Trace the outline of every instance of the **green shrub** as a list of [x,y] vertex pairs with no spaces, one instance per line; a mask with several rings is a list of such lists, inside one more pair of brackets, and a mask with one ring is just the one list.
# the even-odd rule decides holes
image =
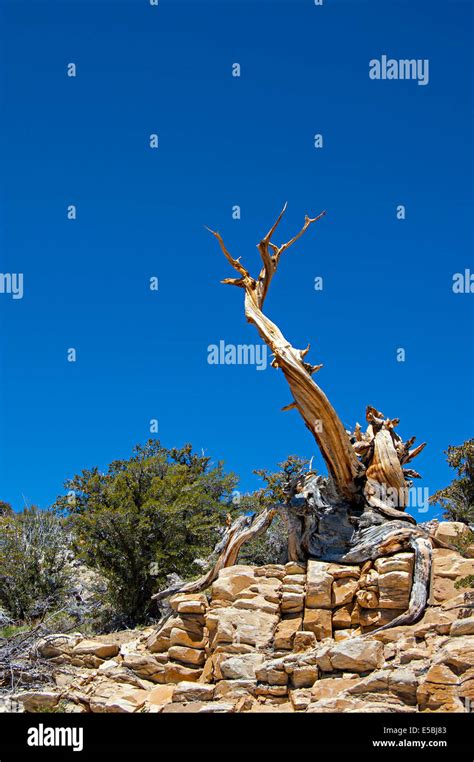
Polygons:
[[54,513],[31,507],[20,513],[6,514],[0,517],[0,603],[15,620],[29,620],[43,616],[46,612],[59,605],[64,594],[67,580],[67,573],[65,569],[66,547],[66,536],[59,519]]
[[211,467],[210,458],[193,453],[191,446],[168,450],[155,440],[149,440],[145,446],[136,446],[130,459],[113,461],[104,474],[96,468],[84,471],[66,482],[67,495],[59,497],[55,504],[55,510],[66,516],[68,525],[72,533],[75,552],[84,563],[100,572],[107,580],[106,602],[120,615],[122,624],[133,625],[147,620],[152,613],[157,614],[150,597],[166,584],[169,573],[191,578],[202,572],[197,560],[208,557],[219,538],[219,531],[224,527],[227,513],[236,511],[230,499],[236,482],[235,476],[224,474],[222,464]]

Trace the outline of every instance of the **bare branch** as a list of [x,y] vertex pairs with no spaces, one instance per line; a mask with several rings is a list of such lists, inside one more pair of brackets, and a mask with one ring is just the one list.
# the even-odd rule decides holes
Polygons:
[[311,218],[307,215],[305,215],[305,222],[303,226],[299,232],[289,241],[285,243],[278,248],[278,252],[276,256],[277,263],[282,253],[301,237],[306,231],[310,225],[319,220],[326,215],[326,210],[325,210],[314,218]]
[[211,234],[215,236],[218,241],[221,248],[226,258],[231,265],[236,271],[240,273],[243,278],[248,278],[250,282],[252,279],[249,273],[246,269],[240,262],[240,258],[235,259],[229,252],[226,247],[220,234],[216,231],[214,231],[206,226],[206,228]]

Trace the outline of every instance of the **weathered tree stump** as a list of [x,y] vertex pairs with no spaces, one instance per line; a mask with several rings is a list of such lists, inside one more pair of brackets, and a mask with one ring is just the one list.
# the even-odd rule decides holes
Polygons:
[[304,561],[309,558],[342,563],[358,563],[403,550],[414,550],[415,568],[409,609],[386,627],[410,623],[421,615],[426,604],[431,562],[431,541],[412,516],[405,512],[411,480],[420,475],[406,466],[425,448],[425,443],[413,448],[414,437],[404,442],[395,430],[400,420],[387,418],[373,407],[367,407],[365,432],[358,423],[352,432],[346,431],[336,412],[312,377],[323,366],[310,364],[306,359],[310,346],[303,350],[294,348],[277,327],[262,311],[270,283],[276,272],[282,254],[305,233],[308,228],[324,216],[324,212],[314,218],[306,217],[301,230],[289,241],[277,247],[272,239],[286,209],[286,203],[275,223],[257,246],[263,263],[258,278],[253,278],[241,262],[230,254],[218,232],[210,231],[217,238],[223,254],[240,277],[226,278],[223,283],[239,287],[245,291],[244,306],[247,321],[255,325],[260,336],[273,353],[272,366],[281,370],[290,388],[293,401],[282,410],[297,409],[315,440],[327,465],[328,477],[318,476],[312,472],[302,474],[289,484],[285,504],[272,507],[252,517],[240,517],[227,530],[217,549],[217,561],[207,574],[185,585],[171,587],[153,596],[158,600],[177,592],[196,592],[209,586],[223,567],[234,564],[243,543],[265,531],[278,511],[288,526],[290,560]]

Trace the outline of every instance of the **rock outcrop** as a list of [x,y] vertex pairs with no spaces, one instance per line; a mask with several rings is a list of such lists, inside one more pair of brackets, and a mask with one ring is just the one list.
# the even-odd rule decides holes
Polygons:
[[[380,626],[392,621],[408,607],[413,571],[413,554],[404,551],[359,565],[342,565],[309,560],[306,565],[294,563],[256,567],[237,565],[223,569],[207,594],[179,594],[170,599],[171,614],[154,628],[88,640],[78,634],[49,636],[36,643],[32,657],[54,663],[56,688],[43,693],[20,693],[14,697],[28,711],[46,706],[67,711],[94,712],[235,712],[258,711],[320,712],[465,712],[474,697],[474,592],[456,589],[457,580],[474,573],[474,561],[445,548],[434,550],[430,602],[420,622],[377,631]],[[436,529],[448,537],[449,529],[440,524]]]

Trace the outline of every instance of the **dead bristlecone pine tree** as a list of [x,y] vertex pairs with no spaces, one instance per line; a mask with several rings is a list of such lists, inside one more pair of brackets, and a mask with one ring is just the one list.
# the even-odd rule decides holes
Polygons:
[[184,585],[170,587],[154,596],[158,600],[177,592],[195,592],[207,588],[217,577],[220,569],[235,564],[242,544],[265,531],[279,512],[286,522],[289,539],[289,560],[300,561],[311,559],[349,564],[358,564],[400,551],[411,550],[415,555],[414,577],[408,610],[380,629],[413,622],[423,613],[427,599],[433,539],[405,512],[411,480],[420,476],[407,465],[425,448],[425,443],[413,447],[414,437],[404,441],[396,430],[399,419],[386,417],[374,407],[367,406],[365,432],[358,423],[352,432],[346,430],[330,402],[313,378],[322,366],[312,364],[306,360],[310,347],[296,350],[263,311],[265,298],[282,256],[312,225],[324,217],[325,211],[313,218],[306,216],[303,226],[295,236],[279,246],[273,240],[287,204],[258,246],[263,266],[255,279],[240,261],[230,254],[220,234],[211,230],[228,262],[236,272],[236,277],[226,278],[221,282],[243,289],[245,315],[272,352],[272,367],[282,370],[293,398],[282,410],[296,409],[316,441],[327,466],[329,476],[323,477],[311,471],[302,473],[287,485],[287,500],[252,516],[241,516],[229,527],[215,551],[217,559],[210,570],[200,578]]

